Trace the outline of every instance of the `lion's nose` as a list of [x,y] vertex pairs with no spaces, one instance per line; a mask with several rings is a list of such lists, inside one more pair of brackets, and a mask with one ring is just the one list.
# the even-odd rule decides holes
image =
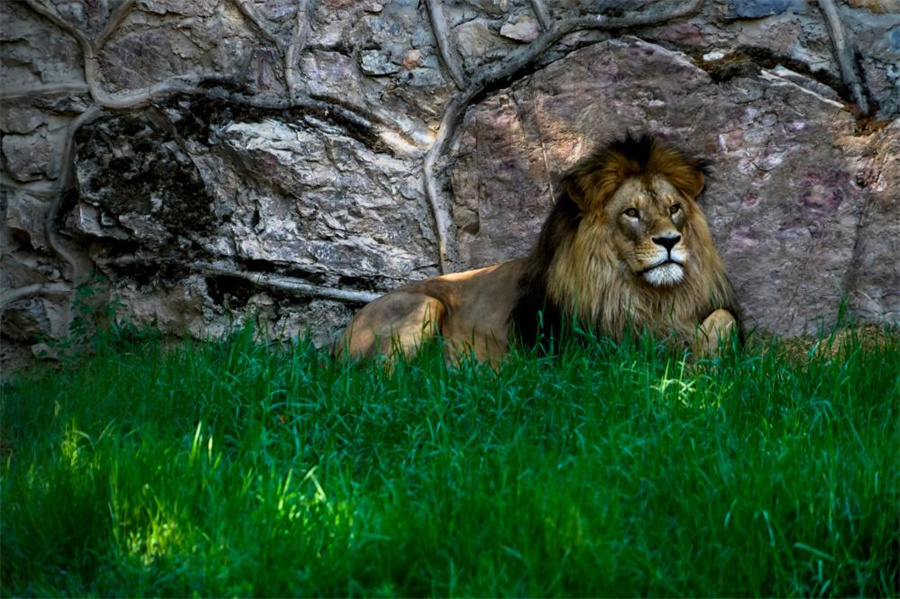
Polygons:
[[670,252],[681,239],[681,235],[677,234],[670,234],[662,236],[654,237],[653,236],[652,240],[655,244],[659,245],[665,248]]

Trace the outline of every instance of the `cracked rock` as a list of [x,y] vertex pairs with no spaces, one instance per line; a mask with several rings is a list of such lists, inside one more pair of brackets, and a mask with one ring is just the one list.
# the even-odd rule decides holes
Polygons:
[[521,42],[530,42],[537,38],[539,34],[539,27],[537,22],[529,16],[520,16],[514,23],[507,23],[502,26],[499,33],[504,37]]

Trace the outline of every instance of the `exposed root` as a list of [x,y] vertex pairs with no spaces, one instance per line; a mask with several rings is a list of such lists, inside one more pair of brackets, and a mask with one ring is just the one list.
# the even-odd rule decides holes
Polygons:
[[298,58],[305,45],[309,30],[309,18],[307,12],[307,0],[298,0],[295,26],[291,41],[286,50],[284,59],[285,79],[288,90],[289,98],[292,100],[298,96],[299,90],[299,84],[296,69]]
[[[300,278],[274,274],[243,271],[223,265],[204,262],[197,262],[185,265],[191,272],[208,275],[226,276],[243,279],[261,287],[266,287],[296,292],[304,296],[358,303],[368,303],[380,296],[380,294],[327,287],[312,284]],[[100,262],[99,266],[124,266],[132,264],[141,264],[149,262],[166,262],[166,258],[155,259],[144,257],[131,257]]]
[[97,53],[104,46],[106,42],[111,36],[122,24],[131,12],[137,0],[124,0],[115,10],[110,16],[106,24],[101,32],[93,42],[93,48]]
[[549,29],[552,25],[552,20],[543,0],[531,0],[532,8],[534,11],[537,18],[543,29]]
[[74,137],[80,127],[98,118],[102,113],[102,109],[96,106],[92,106],[72,121],[67,128],[61,163],[61,170],[59,178],[59,186],[54,199],[46,215],[44,225],[45,234],[49,247],[61,262],[68,265],[70,272],[64,273],[69,280],[77,282],[90,273],[91,267],[89,260],[76,250],[66,247],[68,244],[62,240],[56,229],[55,224],[64,195],[73,183],[73,173]]
[[432,28],[438,47],[442,61],[454,82],[459,89],[465,88],[465,79],[453,49],[450,44],[450,35],[445,17],[439,0],[426,0],[426,6],[429,16]]
[[50,296],[57,295],[64,296],[70,294],[72,290],[71,286],[65,283],[46,283],[44,284],[35,284],[15,289],[5,291],[0,297],[0,312],[4,311],[8,306],[16,302],[38,296]]
[[55,8],[46,5],[40,0],[24,0],[24,4],[29,7],[32,11],[42,16],[64,31],[68,33],[75,38],[85,53],[85,58],[89,53],[93,54],[92,49],[93,47],[91,42],[86,35],[69,22],[59,15]]
[[368,303],[379,297],[379,294],[339,289],[314,285],[293,277],[260,273],[253,273],[206,264],[196,264],[190,266],[197,271],[206,274],[222,275],[244,279],[257,285],[295,292],[306,296],[359,303]]
[[88,93],[90,90],[88,84],[79,82],[80,83],[70,83],[52,84],[38,87],[28,88],[10,88],[0,91],[0,101],[12,100],[24,98],[33,98],[41,96],[48,96],[64,94],[77,94]]
[[262,34],[262,36],[279,48],[281,48],[281,43],[277,37],[262,21],[258,16],[248,0],[232,0],[248,21]]
[[818,0],[819,7],[824,15],[844,82],[849,87],[852,97],[862,116],[869,115],[869,106],[863,88],[855,68],[852,49],[845,37],[838,10],[834,0]]

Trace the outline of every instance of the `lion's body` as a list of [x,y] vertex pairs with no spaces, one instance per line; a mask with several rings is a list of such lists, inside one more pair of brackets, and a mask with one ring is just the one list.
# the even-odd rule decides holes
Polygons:
[[440,333],[449,352],[472,351],[479,360],[496,362],[507,352],[509,338],[509,316],[517,297],[517,285],[523,271],[524,260],[517,260],[475,270],[446,275],[408,284],[385,295],[369,304],[356,315],[344,335],[341,347],[354,356],[388,355],[396,348],[406,352],[414,350],[425,340]]
[[346,330],[338,348],[355,357],[390,353],[395,349],[411,352],[439,332],[450,352],[473,352],[477,359],[497,363],[506,352],[513,333],[527,346],[558,335],[561,326],[574,319],[601,335],[619,338],[628,331],[648,330],[694,345],[699,354],[717,350],[720,337],[734,328],[732,289],[700,208],[694,201],[704,187],[704,165],[648,137],[615,142],[579,163],[563,180],[564,189],[544,225],[534,250],[525,258],[483,268],[410,283],[370,303],[357,314]]

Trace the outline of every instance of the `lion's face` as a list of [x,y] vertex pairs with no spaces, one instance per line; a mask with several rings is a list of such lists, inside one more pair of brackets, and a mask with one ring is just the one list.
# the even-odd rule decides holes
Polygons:
[[683,281],[688,262],[691,258],[690,245],[690,228],[686,226],[696,206],[662,176],[634,177],[625,180],[604,205],[605,220],[611,225],[611,238],[619,259],[623,261],[634,275],[654,287],[667,287],[677,285]]
[[630,138],[612,143],[583,158],[562,180],[562,193],[543,228],[531,264],[539,266],[546,263],[546,284],[546,299],[607,335],[617,336],[627,329],[679,330],[679,335],[689,337],[700,318],[707,316],[714,308],[730,304],[733,293],[704,217],[695,200],[705,188],[705,163],[650,137]]

